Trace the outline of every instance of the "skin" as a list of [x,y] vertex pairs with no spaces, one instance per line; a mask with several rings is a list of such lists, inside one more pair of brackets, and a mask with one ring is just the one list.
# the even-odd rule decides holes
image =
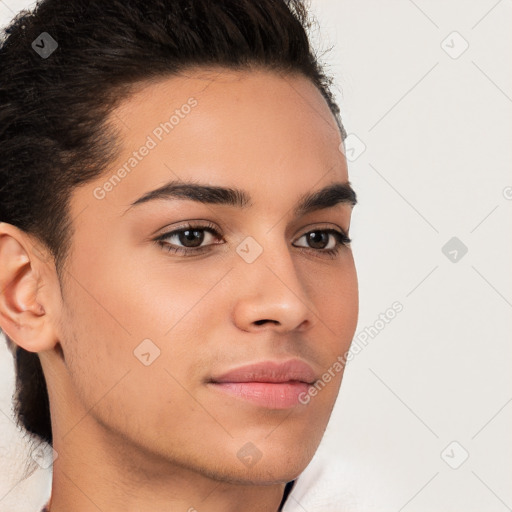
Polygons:
[[[342,246],[334,258],[325,255],[302,235],[321,228],[349,231],[352,205],[341,204],[294,218],[292,208],[303,194],[348,179],[347,162],[340,148],[341,137],[334,118],[320,92],[307,79],[263,70],[237,71],[196,69],[180,76],[149,83],[121,103],[108,119],[120,133],[121,154],[103,176],[72,192],[69,204],[75,232],[61,290],[52,260],[44,261],[34,250],[34,238],[8,224],[0,222],[0,320],[2,329],[22,348],[39,353],[49,391],[56,458],[53,465],[52,512],[168,510],[249,511],[276,511],[286,482],[297,477],[307,466],[319,445],[338,394],[343,372],[339,372],[308,404],[281,410],[262,407],[210,390],[204,380],[242,364],[270,360],[303,359],[321,376],[349,348],[358,318],[358,290],[356,270],[350,246]],[[136,199],[173,178],[244,189],[251,197],[252,206],[242,209],[224,205],[206,205],[187,200],[163,199],[128,208]],[[101,200],[93,193],[144,144],[148,135],[192,96],[199,103]],[[153,238],[192,221],[211,222],[222,237],[204,232],[203,246],[216,243],[201,255],[191,257],[166,252]],[[249,235],[264,249],[255,262],[247,263],[235,249]],[[161,352],[147,367],[133,353],[143,339],[151,339]],[[247,442],[257,447],[262,459],[248,468],[236,454]],[[183,241],[175,236],[167,242],[183,247]]]

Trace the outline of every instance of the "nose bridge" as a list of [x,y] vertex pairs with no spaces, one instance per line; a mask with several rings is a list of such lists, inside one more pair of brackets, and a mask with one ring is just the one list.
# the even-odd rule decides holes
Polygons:
[[263,228],[257,232],[254,232],[242,241],[237,248],[237,252],[246,265],[245,271],[250,274],[254,271],[257,280],[263,279],[272,282],[280,280],[292,287],[295,292],[299,294],[302,287],[301,279],[297,274],[295,266],[290,250],[289,243],[285,238],[279,229],[275,228]]
[[314,324],[315,314],[302,281],[290,252],[289,243],[278,229],[271,229],[267,227],[246,237],[239,245],[236,250],[241,259],[238,264],[243,280],[238,292],[238,302],[236,308],[237,322],[245,324],[248,329],[250,324],[259,326],[263,320],[271,321],[278,324],[287,329],[291,329],[303,324],[305,319]]

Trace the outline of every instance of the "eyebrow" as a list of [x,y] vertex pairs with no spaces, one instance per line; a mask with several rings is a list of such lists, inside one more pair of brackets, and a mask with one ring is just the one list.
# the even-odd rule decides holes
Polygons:
[[[234,188],[199,184],[193,182],[171,181],[156,189],[146,193],[131,204],[123,214],[135,206],[155,200],[164,199],[174,199],[189,200],[204,204],[223,205],[242,209],[249,208],[252,204],[250,194],[245,190]],[[349,181],[332,183],[321,189],[303,194],[295,205],[293,212],[296,217],[302,216],[314,211],[330,208],[340,204],[350,204],[353,208],[357,203],[357,196]]]

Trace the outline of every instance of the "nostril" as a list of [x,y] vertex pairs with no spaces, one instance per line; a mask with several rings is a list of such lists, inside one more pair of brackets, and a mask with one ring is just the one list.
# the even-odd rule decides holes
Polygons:
[[267,322],[271,322],[278,323],[275,321],[266,319],[262,319],[264,320],[255,321],[255,324],[260,325],[263,323]]

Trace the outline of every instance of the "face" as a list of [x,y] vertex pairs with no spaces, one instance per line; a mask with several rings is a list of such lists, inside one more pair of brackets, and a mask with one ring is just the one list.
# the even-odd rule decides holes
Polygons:
[[[358,306],[357,276],[351,249],[342,242],[349,229],[353,205],[340,192],[348,179],[346,159],[340,149],[341,138],[334,118],[318,90],[306,78],[285,76],[267,71],[238,72],[197,70],[148,85],[124,101],[110,116],[110,123],[118,129],[121,147],[118,159],[101,177],[73,192],[70,205],[74,228],[71,251],[64,273],[62,310],[56,328],[65,359],[64,371],[47,371],[51,402],[59,402],[56,381],[70,403],[54,426],[55,443],[65,449],[65,440],[98,429],[149,459],[232,481],[261,483],[291,480],[306,467],[319,444],[338,394],[342,372],[332,366],[348,349],[357,324]],[[293,360],[310,366],[309,374],[303,367],[240,372],[221,382],[220,376],[247,364],[285,363]],[[339,184],[326,202],[298,211],[306,195]],[[195,189],[187,185],[241,190],[239,195]],[[325,383],[312,395],[306,394],[311,376]],[[149,193],[170,184],[166,193]],[[331,368],[330,378],[322,377]]]

